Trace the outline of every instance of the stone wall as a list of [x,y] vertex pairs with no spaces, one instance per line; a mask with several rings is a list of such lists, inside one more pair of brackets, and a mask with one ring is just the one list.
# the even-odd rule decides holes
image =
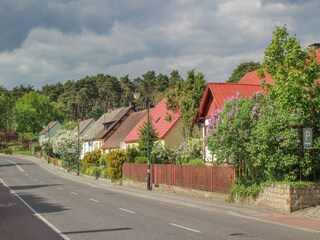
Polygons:
[[261,206],[273,209],[285,213],[289,213],[309,207],[313,206],[320,205],[320,184],[316,185],[305,186],[297,187],[293,187],[287,184],[272,184],[272,185],[264,187],[263,191],[255,201],[255,205]]

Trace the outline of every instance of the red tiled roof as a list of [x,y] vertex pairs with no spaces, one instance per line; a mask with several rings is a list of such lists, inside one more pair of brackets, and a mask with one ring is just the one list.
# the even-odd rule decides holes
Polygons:
[[204,92],[203,96],[201,100],[199,109],[197,117],[197,121],[201,120],[208,119],[213,112],[217,109],[223,109],[224,102],[229,98],[238,94],[239,92],[241,96],[250,97],[255,93],[260,92],[265,92],[260,85],[247,84],[229,83],[208,83]]
[[[165,136],[171,129],[179,119],[181,114],[177,113],[173,113],[166,108],[166,99],[164,98],[151,110],[150,111],[150,116],[152,120],[152,123],[155,129],[158,134],[158,139],[163,139]],[[139,136],[139,130],[147,120],[147,115],[143,117],[133,129],[127,136],[124,141],[127,142],[135,142],[138,140]],[[172,116],[172,118],[171,122],[165,120],[165,118],[167,114],[168,111]]]
[[102,145],[101,149],[119,148],[121,142],[124,142],[125,137],[129,134],[129,133],[141,119],[143,117],[147,114],[147,110],[142,110],[144,111],[134,112],[129,115],[129,116],[120,126],[108,140]]
[[266,81],[267,84],[274,85],[274,81],[269,73],[265,72],[265,78],[263,79],[259,78],[258,74],[258,70],[254,70],[252,71],[247,73],[242,77],[238,83],[241,84],[249,84],[262,85],[262,82],[265,81]]

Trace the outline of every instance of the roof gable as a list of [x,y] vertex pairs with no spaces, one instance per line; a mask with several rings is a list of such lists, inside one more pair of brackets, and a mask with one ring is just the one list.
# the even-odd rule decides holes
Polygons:
[[[134,108],[130,107],[122,107],[109,112],[102,115],[88,130],[85,137],[84,136],[84,140],[102,139],[104,135],[108,133],[117,122],[126,114],[131,110]],[[109,128],[105,130],[104,127],[105,124],[109,124]]]
[[43,128],[39,134],[40,135],[44,135],[47,131],[48,133],[49,129],[53,128],[55,125],[59,123],[60,124],[58,121],[51,121],[48,125]]
[[208,83],[205,90],[201,100],[200,105],[197,116],[197,120],[198,122],[205,119],[208,119],[213,112],[217,109],[223,109],[224,103],[227,99],[238,94],[243,95],[241,96],[249,97],[258,92],[265,92],[260,85],[246,84],[230,83]]
[[79,135],[83,135],[90,127],[91,126],[95,123],[95,120],[92,118],[88,119],[87,119],[80,122],[73,130],[74,133],[78,133],[78,126],[79,128]]
[[[150,116],[152,120],[152,124],[154,127],[159,139],[163,139],[165,136],[177,122],[180,118],[180,114],[178,113],[174,113],[166,108],[166,98],[163,98],[154,108],[150,110]],[[136,125],[132,130],[127,136],[125,139],[125,142],[135,142],[138,140],[139,136],[139,129],[143,126],[146,121],[147,123],[147,115],[145,115]],[[165,119],[168,112],[172,115],[172,119],[170,122]]]
[[129,116],[111,136],[112,137],[108,138],[101,148],[104,149],[115,148],[119,148],[121,142],[124,142],[125,137],[129,134],[129,133],[141,119],[143,117],[147,114],[147,110],[142,110],[144,111],[134,112],[129,115]]

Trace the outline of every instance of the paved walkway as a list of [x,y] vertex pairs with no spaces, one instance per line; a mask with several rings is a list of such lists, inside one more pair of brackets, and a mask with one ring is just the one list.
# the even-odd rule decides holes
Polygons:
[[311,207],[298,211],[295,212],[290,215],[296,216],[300,216],[304,217],[311,218],[315,219],[320,220],[320,205],[318,205],[314,207]]

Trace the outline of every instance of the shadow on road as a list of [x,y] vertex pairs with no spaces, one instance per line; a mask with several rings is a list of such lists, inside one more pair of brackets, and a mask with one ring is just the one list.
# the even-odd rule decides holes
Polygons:
[[75,231],[67,232],[63,232],[63,234],[74,234],[89,233],[105,232],[117,231],[121,231],[132,230],[132,228],[113,228],[109,229],[105,229],[89,230]]
[[14,186],[10,186],[10,189],[15,190],[23,190],[34,189],[46,187],[59,186],[62,184],[50,184],[52,185],[44,184],[40,184],[38,185],[28,185]]
[[33,208],[36,212],[41,213],[47,213],[60,212],[68,210],[70,210],[70,209],[65,207],[62,205],[50,202],[45,199],[34,195],[28,194],[20,194],[19,192],[19,196]]

